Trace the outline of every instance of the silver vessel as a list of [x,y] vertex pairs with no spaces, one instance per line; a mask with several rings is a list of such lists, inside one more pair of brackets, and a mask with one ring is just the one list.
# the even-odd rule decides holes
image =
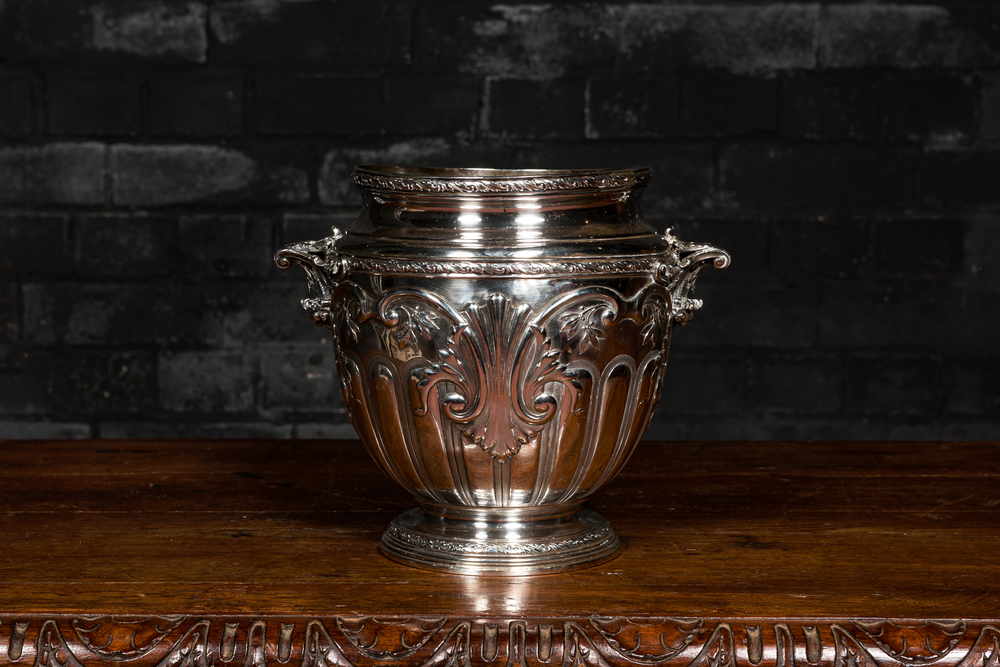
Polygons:
[[364,208],[351,228],[317,241],[289,245],[275,255],[282,269],[294,262],[305,270],[311,294],[301,302],[316,323],[332,331],[342,390],[353,426],[382,471],[416,497],[420,506],[395,518],[382,538],[381,548],[388,557],[413,566],[476,574],[518,575],[571,569],[614,557],[621,545],[608,521],[581,503],[618,474],[647,428],[659,399],[672,330],[702,305],[689,295],[704,266],[727,267],[730,258],[721,248],[687,243],[655,231],[641,216],[639,198],[650,178],[648,169],[569,171],[412,168],[363,165],[353,173]]

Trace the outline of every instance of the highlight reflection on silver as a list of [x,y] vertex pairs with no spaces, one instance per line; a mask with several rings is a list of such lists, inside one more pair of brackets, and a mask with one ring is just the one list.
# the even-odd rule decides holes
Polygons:
[[359,167],[353,175],[365,201],[361,214],[346,234],[336,230],[326,240],[288,245],[275,256],[280,267],[295,262],[305,270],[312,294],[302,306],[332,332],[341,384],[352,422],[368,450],[387,475],[414,495],[421,506],[396,518],[382,538],[382,549],[390,557],[412,565],[468,573],[518,575],[569,569],[612,557],[621,545],[607,521],[581,503],[615,476],[628,459],[653,416],[659,398],[672,330],[702,305],[689,295],[700,270],[710,264],[723,269],[730,259],[721,249],[685,243],[648,226],[637,201],[649,178],[649,170],[561,171],[444,170],[389,167]]

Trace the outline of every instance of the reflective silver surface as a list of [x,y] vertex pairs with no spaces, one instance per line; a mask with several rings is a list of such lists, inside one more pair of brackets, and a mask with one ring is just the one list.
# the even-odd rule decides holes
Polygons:
[[421,506],[396,518],[382,539],[382,550],[391,558],[414,566],[468,573],[516,575],[569,569],[613,557],[621,545],[607,521],[580,504],[619,472],[649,424],[659,398],[673,327],[687,322],[702,303],[689,295],[700,270],[710,264],[724,269],[730,258],[721,248],[686,243],[651,229],[639,210],[638,199],[650,176],[647,169],[593,171],[481,170],[360,167],[353,174],[365,204],[352,228],[318,241],[288,245],[275,258],[283,269],[294,261],[305,270],[312,295],[301,303],[316,322],[332,331],[342,389],[353,426],[383,472],[414,495]]

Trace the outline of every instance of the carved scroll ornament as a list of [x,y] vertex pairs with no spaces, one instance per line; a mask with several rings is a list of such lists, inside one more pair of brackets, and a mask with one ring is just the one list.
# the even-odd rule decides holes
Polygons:
[[32,617],[0,616],[0,663],[49,667],[218,667],[263,667],[286,664],[298,667],[370,667],[377,665],[428,667],[468,667],[491,664],[515,667],[591,665],[595,667],[659,666],[678,667],[905,667],[932,665],[943,667],[994,667],[1000,663],[1000,622],[953,620],[900,621],[885,619],[828,620],[631,617],[500,618],[481,619],[434,616],[357,616],[314,617],[174,616],[146,617],[114,616]]

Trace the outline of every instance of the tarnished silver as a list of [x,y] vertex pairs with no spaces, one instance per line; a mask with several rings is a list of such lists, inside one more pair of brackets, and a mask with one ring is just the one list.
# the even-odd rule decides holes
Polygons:
[[414,566],[466,573],[518,575],[575,568],[615,556],[621,545],[607,521],[581,503],[617,475],[647,428],[659,399],[672,329],[687,322],[702,303],[690,296],[701,268],[728,266],[728,253],[712,246],[686,243],[649,227],[637,202],[650,177],[648,169],[569,171],[358,167],[353,177],[363,196],[363,210],[350,229],[313,242],[291,244],[277,253],[276,262],[284,269],[293,262],[305,269],[311,295],[301,303],[316,322],[332,331],[341,385],[352,423],[381,470],[415,496],[420,506],[396,518],[382,538],[382,550],[391,558]]

